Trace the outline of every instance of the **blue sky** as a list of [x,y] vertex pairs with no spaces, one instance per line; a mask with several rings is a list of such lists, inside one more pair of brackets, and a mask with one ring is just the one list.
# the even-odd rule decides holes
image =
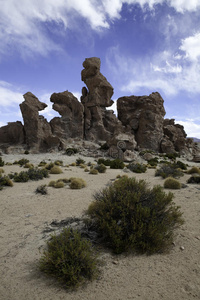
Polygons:
[[98,56],[101,60],[101,71],[114,88],[113,101],[122,96],[139,95],[147,95],[158,90],[163,98],[166,112],[166,118],[175,118],[176,122],[184,125],[187,135],[200,138],[200,0],[72,0],[0,0],[0,126],[5,125],[9,122],[22,120],[19,105],[23,100],[23,94],[30,91],[42,101],[48,104],[48,108],[41,113],[49,120],[58,114],[51,109],[50,96],[53,92],[60,92],[68,90],[79,97],[84,84],[81,80],[82,63],[86,57]]

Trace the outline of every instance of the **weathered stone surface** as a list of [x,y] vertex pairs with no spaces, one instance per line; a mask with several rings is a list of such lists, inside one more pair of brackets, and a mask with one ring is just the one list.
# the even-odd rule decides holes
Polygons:
[[151,149],[155,151],[160,151],[160,144],[163,137],[163,123],[164,119],[165,111],[163,104],[164,101],[158,92],[150,94],[149,96],[138,96],[122,97],[117,100],[118,117],[122,124],[129,128],[135,136],[136,141],[140,148],[144,148]]
[[[186,136],[187,136],[182,125],[176,124],[174,119],[165,119],[164,121],[163,132],[164,130],[165,140],[167,136],[172,143],[174,148],[174,151],[181,152],[187,151],[186,140]],[[166,153],[168,152],[164,151],[162,152],[166,152]]]
[[24,128],[21,122],[19,121],[15,122],[11,122],[7,125],[0,128],[0,144],[7,144],[11,145],[20,144],[24,144],[25,142],[25,137]]
[[51,95],[50,101],[54,103],[53,105],[53,109],[57,111],[61,116],[62,117],[57,117],[51,120],[50,123],[52,130],[53,134],[61,138],[61,139],[65,139],[73,137],[83,138],[84,122],[83,123],[84,114],[84,110],[83,106],[73,94],[68,91],[64,91],[66,92],[59,93],[55,93]]
[[[20,107],[22,114],[24,122],[24,127],[26,143],[28,147],[32,148],[36,151],[41,151],[49,149],[51,146],[48,142],[48,140],[50,140],[52,136],[51,126],[50,125],[45,118],[37,113],[47,107],[48,106],[44,103],[40,102],[37,97],[35,97],[32,93],[28,92],[24,96],[25,101],[20,104]],[[55,137],[56,143],[59,147],[60,141],[59,139]],[[55,146],[55,142],[53,143],[54,145],[52,146]]]
[[113,88],[104,76],[100,72],[100,59],[95,57],[87,58],[83,63],[84,68],[81,73],[82,80],[83,80],[87,87],[83,87],[81,101],[84,106],[84,137],[88,140],[97,141],[102,140],[106,141],[112,137],[115,133],[120,131],[123,127],[117,118],[112,111],[106,110],[106,107],[110,107],[113,103],[111,99],[113,92]]

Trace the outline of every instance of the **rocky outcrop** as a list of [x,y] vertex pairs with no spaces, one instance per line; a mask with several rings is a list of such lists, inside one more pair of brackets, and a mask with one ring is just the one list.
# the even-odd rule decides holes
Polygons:
[[20,107],[22,114],[24,122],[25,139],[28,147],[33,149],[37,152],[38,151],[44,151],[52,147],[60,147],[60,139],[52,135],[51,126],[43,116],[39,115],[38,111],[44,110],[47,106],[46,104],[39,101],[37,97],[35,97],[31,92],[27,92],[24,96],[25,101],[20,104]]
[[122,97],[117,100],[118,117],[124,126],[131,130],[132,133],[135,137],[135,139],[140,148],[151,149],[158,152],[160,151],[160,144],[163,137],[163,125],[165,110],[163,105],[164,101],[158,92],[150,94],[149,96],[138,96]]
[[20,144],[25,144],[25,135],[24,128],[21,122],[17,121],[18,122],[11,122],[7,125],[0,128],[0,143],[3,144],[13,145]]
[[81,73],[81,77],[87,87],[83,87],[81,101],[84,107],[84,136],[87,140],[96,141],[106,141],[110,139],[114,134],[123,131],[123,127],[115,115],[113,111],[106,110],[106,108],[111,106],[113,102],[111,98],[113,94],[113,88],[107,80],[100,72],[100,59],[95,57],[87,58],[83,63],[84,68]]
[[172,153],[176,151],[182,153],[180,154],[184,154],[187,150],[186,140],[186,136],[187,136],[184,130],[184,127],[178,124],[175,124],[175,120],[173,119],[165,119],[163,125],[163,129],[164,135],[163,139],[161,143],[161,148],[162,152],[168,153]]
[[53,109],[57,111],[61,116],[62,117],[56,117],[51,120],[50,123],[52,130],[53,134],[62,139],[75,138],[79,138],[83,139],[84,133],[84,110],[83,106],[78,100],[71,92],[67,91],[64,91],[66,92],[52,94],[50,100],[53,104]]

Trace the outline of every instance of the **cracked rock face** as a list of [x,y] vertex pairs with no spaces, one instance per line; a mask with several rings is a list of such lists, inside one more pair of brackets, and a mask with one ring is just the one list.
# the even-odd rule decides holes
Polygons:
[[51,143],[52,145],[53,146],[59,144],[59,139],[55,137],[52,136],[52,133],[50,125],[47,121],[43,116],[39,115],[39,111],[45,110],[44,109],[48,106],[44,103],[39,101],[37,97],[36,97],[30,92],[29,92],[24,95],[25,102],[24,100],[20,105],[20,107],[22,114],[24,122],[24,127],[26,143],[29,148],[33,148],[36,151],[42,151],[47,149],[51,147]]
[[84,108],[83,106],[73,94],[68,91],[64,91],[66,92],[59,93],[55,93],[51,95],[50,101],[53,102],[53,109],[57,111],[61,116],[60,118],[58,117],[55,118],[50,121],[51,126],[53,134],[63,139],[71,138],[75,137],[83,139],[84,121]]
[[163,105],[164,101],[158,92],[150,94],[149,96],[138,96],[122,97],[117,100],[118,117],[122,124],[131,130],[132,134],[135,134],[135,139],[138,144],[140,148],[144,148],[151,149],[155,151],[160,151],[160,144],[163,137],[163,124],[164,120],[165,110]]

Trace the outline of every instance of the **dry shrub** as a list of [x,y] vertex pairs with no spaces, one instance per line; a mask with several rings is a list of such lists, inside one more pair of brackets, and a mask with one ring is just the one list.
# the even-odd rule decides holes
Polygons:
[[195,166],[193,167],[186,172],[189,174],[200,174],[200,169],[197,167]]
[[50,174],[59,174],[63,173],[60,167],[55,165],[50,169]]
[[81,178],[71,178],[70,181],[70,188],[73,189],[80,189],[86,187],[86,182]]
[[97,169],[91,168],[89,174],[96,175],[99,173]]
[[181,183],[179,181],[172,177],[168,177],[164,182],[164,188],[171,189],[180,189],[181,187]]

